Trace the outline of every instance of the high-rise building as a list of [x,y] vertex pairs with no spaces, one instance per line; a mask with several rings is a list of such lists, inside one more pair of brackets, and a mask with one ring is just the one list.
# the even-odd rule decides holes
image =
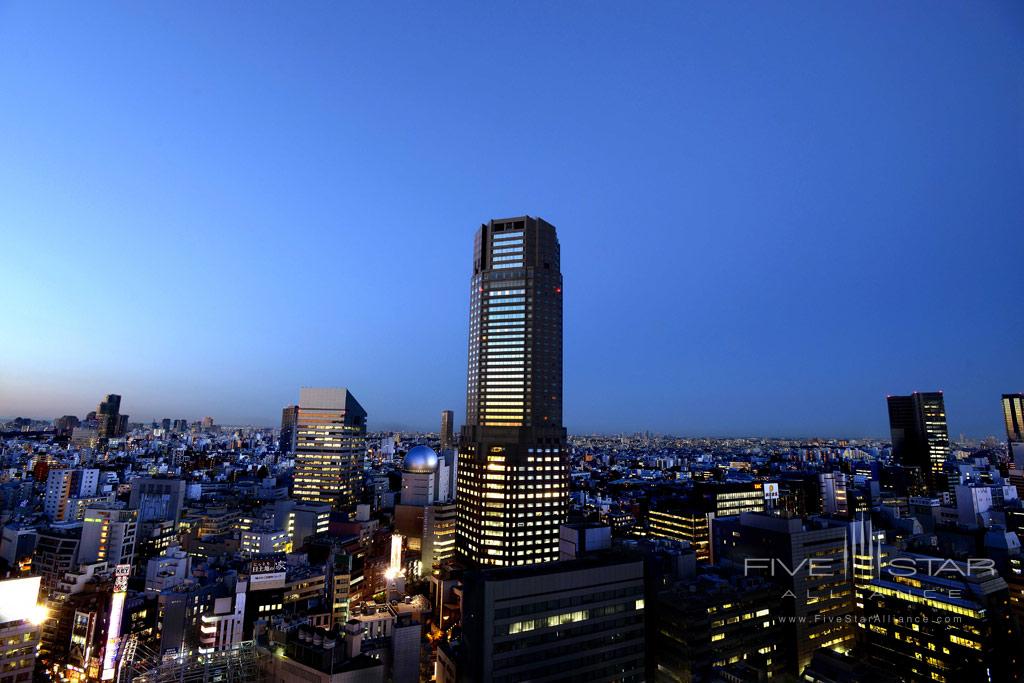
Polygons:
[[440,449],[443,451],[453,447],[455,445],[453,420],[454,422],[454,413],[450,410],[444,410],[441,414],[440,443]]
[[543,220],[526,216],[492,221],[481,226],[475,238],[471,292],[466,423],[460,433],[457,482],[457,552],[467,562],[499,566],[523,565],[558,559],[560,524],[566,519],[568,498],[568,464],[565,450],[566,432],[562,424],[562,282],[559,245],[555,228]]
[[697,482],[686,498],[674,496],[658,499],[648,511],[647,520],[649,536],[688,542],[695,551],[697,559],[701,561],[710,561],[712,557],[711,548],[711,526],[715,517],[732,516],[745,512],[764,512],[766,505],[764,482],[737,483]]
[[[657,624],[654,650],[657,660],[657,681],[771,680],[782,675],[786,665],[780,593],[772,584],[762,579],[744,576],[742,572],[716,571],[678,582],[659,592],[656,603]],[[736,662],[758,670],[761,675],[735,679],[714,675],[716,671]]]
[[945,406],[942,392],[915,392],[908,396],[891,396],[887,398],[894,459],[904,467],[916,470],[925,489],[916,493],[926,493],[933,496],[948,492],[950,487],[944,471],[945,464],[950,451]]
[[61,577],[78,566],[82,531],[82,524],[60,526],[40,529],[33,554],[32,569],[42,577],[41,590],[41,597],[45,598],[57,585]]
[[168,520],[177,523],[183,510],[186,493],[186,482],[181,479],[150,477],[138,477],[130,481],[131,489],[129,507],[139,511],[138,519],[140,523],[145,523]]
[[860,632],[864,655],[888,668],[903,680],[924,681],[1018,681],[1022,666],[1018,640],[1011,625],[1010,595],[1007,584],[997,571],[947,559],[905,553],[894,549],[889,564],[881,568],[876,577],[867,583]]
[[562,680],[627,683],[646,680],[644,559],[605,552],[563,562],[536,564],[530,567],[475,569],[463,575],[461,639],[441,643],[435,672],[438,683],[469,681],[489,683],[535,680]]
[[356,504],[362,481],[366,444],[366,412],[350,392],[343,388],[302,388],[296,419],[294,497],[305,502],[330,504],[337,509],[348,508]]
[[294,452],[296,434],[295,429],[298,412],[298,405],[291,405],[286,407],[282,410],[282,414],[279,441],[279,451],[284,454]]
[[68,521],[69,501],[76,498],[87,498],[95,496],[97,492],[99,477],[99,469],[55,469],[48,472],[46,490],[44,497],[44,512],[51,521]]
[[1009,455],[1014,468],[1019,471],[1024,471],[1024,394],[1019,393],[1015,394],[1003,394],[1002,403],[1007,435]]
[[110,504],[102,506],[94,506],[87,509],[82,530],[79,561],[84,564],[104,562],[111,567],[120,564],[132,564],[135,556],[138,524],[138,511],[118,508]]
[[848,491],[848,479],[845,473],[838,471],[824,472],[818,474],[820,489],[821,509],[824,514],[844,517],[849,514]]
[[116,394],[105,395],[104,399],[97,408],[97,423],[98,435],[100,439],[116,438],[124,435],[127,424],[127,415],[121,416],[119,412],[121,396]]
[[54,420],[54,425],[55,431],[58,436],[70,436],[75,428],[79,426],[80,421],[75,415],[65,415]]
[[799,519],[752,512],[715,519],[712,529],[715,561],[725,566],[741,568],[746,576],[760,576],[776,583],[781,600],[786,648],[779,656],[785,656],[790,673],[797,675],[808,665],[815,651],[821,648],[845,649],[850,647],[854,638],[853,619],[855,610],[853,578],[848,547],[848,524],[823,518]]

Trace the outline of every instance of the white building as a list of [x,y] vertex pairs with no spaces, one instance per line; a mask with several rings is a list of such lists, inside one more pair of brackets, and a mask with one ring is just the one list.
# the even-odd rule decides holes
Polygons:
[[257,530],[243,531],[241,535],[240,550],[244,556],[284,552],[291,552],[291,536],[287,530],[276,529],[278,530]]
[[79,557],[81,563],[104,562],[109,566],[133,563],[136,547],[138,510],[118,509],[111,505],[88,507],[85,513]]
[[971,528],[988,527],[993,521],[990,511],[1001,506],[1007,501],[1017,499],[1017,492],[1015,486],[1004,484],[989,485],[983,484],[956,485],[957,523]]
[[68,517],[68,501],[73,498],[88,498],[96,496],[99,479],[99,469],[56,469],[50,471],[47,478],[46,491],[44,495],[44,513],[53,521],[66,521]]
[[191,576],[191,558],[188,553],[182,550],[177,546],[171,546],[162,555],[148,560],[147,565],[145,588],[148,593],[158,593],[165,588],[169,588],[181,584]]

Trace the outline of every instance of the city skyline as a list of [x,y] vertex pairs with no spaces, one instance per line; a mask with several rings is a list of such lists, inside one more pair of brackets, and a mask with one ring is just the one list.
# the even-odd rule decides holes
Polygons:
[[[684,435],[887,436],[886,395],[944,390],[950,435],[1001,435],[1000,395],[1024,388],[1023,329],[1009,277],[1024,246],[1021,145],[1021,6],[993,2],[983,6],[937,5],[924,14],[906,6],[653,7],[641,17],[617,8],[471,8],[443,20],[425,8],[247,13],[237,40],[222,42],[219,27],[237,18],[223,7],[141,7],[122,13],[104,8],[5,6],[0,27],[0,85],[19,105],[0,112],[6,163],[0,169],[0,207],[6,222],[4,287],[12,302],[0,340],[0,415],[50,418],[92,410],[100,396],[117,392],[133,421],[212,415],[222,422],[273,425],[298,386],[350,386],[370,415],[370,429],[436,429],[438,411],[450,407],[464,423],[466,235],[494,215],[541,215],[558,226],[565,253],[565,422],[575,433],[651,431]],[[493,27],[524,37],[522,50],[492,51]],[[330,303],[311,314],[294,303],[310,290]],[[437,50],[381,50],[379,44],[420,45],[428,40]],[[744,396],[761,396],[757,411],[735,410]]]

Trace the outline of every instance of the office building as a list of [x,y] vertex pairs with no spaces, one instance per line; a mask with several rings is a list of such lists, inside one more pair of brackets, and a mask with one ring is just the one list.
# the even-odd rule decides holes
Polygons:
[[558,559],[560,526],[566,519],[568,500],[568,458],[565,450],[566,432],[562,424],[562,286],[559,245],[555,228],[541,219],[524,217],[489,221],[476,233],[471,286],[466,423],[460,433],[457,480],[457,549],[465,562],[511,567]]
[[261,663],[266,679],[281,683],[384,683],[386,670],[384,662],[362,652],[363,636],[357,624],[344,630],[339,626],[330,631],[303,625],[288,632],[280,652],[277,656],[264,657]]
[[38,539],[38,534],[34,526],[30,526],[23,523],[12,521],[4,526],[0,535],[0,557],[7,561],[7,566],[13,569],[29,569],[32,565],[32,558]]
[[172,588],[181,584],[191,578],[192,560],[188,553],[175,546],[167,548],[161,555],[149,559],[146,565],[145,588],[147,593],[154,595],[168,588]]
[[80,421],[75,415],[65,415],[54,420],[54,426],[55,432],[58,437],[70,437],[75,427],[80,426]]
[[443,644],[438,653],[437,682],[472,681],[479,683],[512,683],[529,680],[545,680],[556,672],[572,675],[572,680],[625,683],[645,680],[645,616],[643,560],[604,552],[587,557],[558,563],[539,563],[529,567],[479,569],[466,573],[463,580],[462,639]]
[[81,543],[79,554],[79,562],[83,564],[104,563],[111,567],[121,564],[132,564],[135,556],[138,525],[138,510],[117,508],[113,504],[100,507],[96,506],[87,508],[82,528]]
[[693,547],[700,562],[712,560],[711,527],[714,518],[732,516],[745,512],[764,512],[766,503],[764,482],[731,483],[697,482],[687,496],[680,498],[674,497],[658,499],[648,512],[648,523],[647,530],[650,536],[688,542]]
[[121,395],[111,394],[106,396],[97,409],[96,414],[98,438],[103,440],[125,436],[128,416],[119,414]]
[[327,504],[303,504],[290,499],[285,499],[275,502],[273,522],[274,528],[286,530],[289,535],[291,547],[296,550],[302,547],[309,537],[328,532],[332,507]]
[[51,521],[60,522],[69,520],[69,501],[74,498],[87,498],[96,496],[99,479],[99,469],[53,469],[48,472],[46,484],[46,491],[44,495],[44,512]]
[[279,529],[255,529],[241,532],[240,541],[240,551],[243,557],[249,557],[274,553],[284,553],[292,551],[291,536],[288,531]]
[[1004,506],[1011,501],[1015,501],[1018,497],[1016,487],[1002,482],[989,484],[973,481],[955,487],[956,495],[957,523],[966,528],[985,528],[995,524],[1001,524],[1005,518]]
[[33,571],[41,576],[41,597],[45,597],[56,588],[62,576],[78,566],[82,531],[82,524],[61,525],[39,529],[32,562]]
[[760,672],[760,680],[778,677],[785,671],[786,655],[783,645],[783,628],[779,620],[781,609],[780,593],[774,585],[762,579],[742,576],[741,572],[704,574],[690,580],[677,582],[657,595],[657,641],[654,650],[657,661],[658,680],[674,681],[695,680],[713,680],[714,672],[727,666],[741,663]]
[[777,516],[766,513],[744,513],[736,517],[716,519],[713,528],[715,562],[741,570],[748,576],[760,576],[776,584],[782,604],[784,635],[789,650],[784,653],[790,672],[797,675],[808,665],[815,651],[820,648],[849,649],[854,636],[852,622],[855,606],[853,598],[853,577],[849,562],[847,525],[817,518],[803,519]]
[[1024,394],[1018,393],[1016,394],[1003,394],[1002,399],[1002,404],[1007,435],[1010,462],[1018,472],[1024,472]]
[[279,437],[279,452],[283,454],[289,454],[294,452],[296,444],[296,428],[298,413],[298,405],[291,405],[286,407],[282,411],[281,425]]
[[900,675],[903,680],[930,680],[942,683],[958,683],[962,681],[1017,681],[1021,671],[1021,655],[1018,642],[1012,637],[1008,584],[993,570],[947,559],[895,552],[878,576],[868,583],[862,620],[858,624],[868,657]]
[[186,493],[186,481],[179,479],[148,477],[140,477],[130,480],[131,490],[129,507],[139,511],[139,523],[147,523],[165,521],[177,522],[183,510]]
[[847,517],[850,512],[848,501],[848,478],[845,473],[837,471],[819,473],[820,499],[820,508],[823,514],[841,517]]
[[916,495],[938,495],[950,492],[949,482],[944,470],[950,450],[946,414],[942,392],[916,392],[908,396],[889,396],[887,400],[891,432],[893,457],[897,463],[913,471],[917,478]]
[[450,410],[444,410],[441,414],[440,443],[440,449],[443,451],[453,448],[455,445],[454,430],[454,413]]
[[337,509],[349,509],[355,505],[361,488],[366,447],[365,437],[367,413],[349,391],[343,388],[302,388],[296,419],[294,497],[303,502],[328,504]]
[[420,542],[421,550],[421,574],[428,574],[442,563],[455,556],[457,508],[454,502],[445,502],[432,504],[424,509],[423,530]]

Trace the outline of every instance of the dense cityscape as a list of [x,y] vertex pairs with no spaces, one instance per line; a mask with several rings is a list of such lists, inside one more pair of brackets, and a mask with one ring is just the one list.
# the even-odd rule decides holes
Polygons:
[[300,387],[274,427],[220,425],[215,417],[173,417],[141,422],[124,413],[132,397],[109,393],[89,415],[9,419],[0,427],[2,470],[0,683],[59,681],[286,683],[593,681],[755,682],[760,681],[1020,681],[1024,619],[1024,393],[992,396],[991,410],[1006,422],[1006,439],[949,439],[957,425],[938,391],[878,397],[888,405],[890,440],[689,438],[650,434],[570,435],[562,421],[562,276],[556,227],[540,218],[522,216],[486,222],[473,240],[465,424],[456,430],[453,412],[439,405],[439,429],[430,433],[370,433],[359,387]]

